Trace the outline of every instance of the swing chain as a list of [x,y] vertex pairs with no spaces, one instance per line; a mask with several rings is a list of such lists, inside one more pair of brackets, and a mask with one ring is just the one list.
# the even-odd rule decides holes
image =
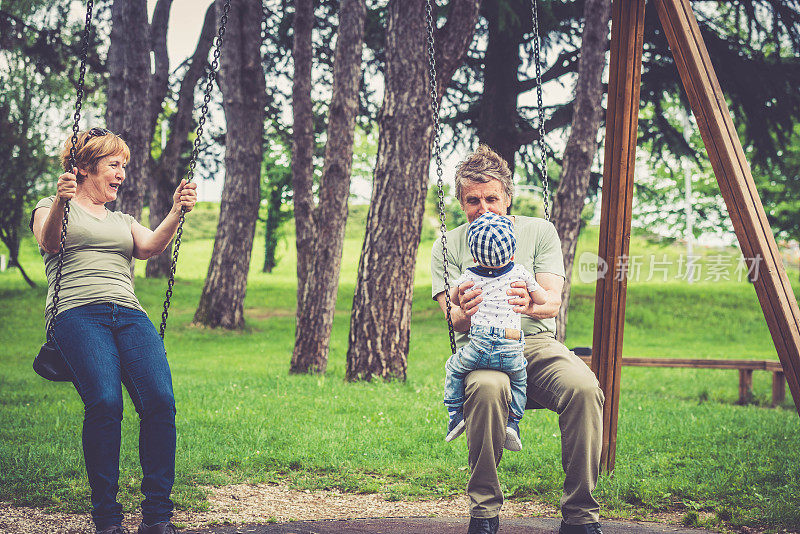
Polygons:
[[537,0],[532,0],[533,31],[534,45],[534,57],[536,78],[537,96],[538,124],[538,139],[541,161],[541,179],[543,186],[543,199],[545,219],[550,221],[550,212],[549,205],[550,195],[546,156],[545,133],[545,116],[543,106],[541,72],[541,57],[540,48],[538,11],[537,7],[538,3]]
[[446,218],[443,187],[443,174],[441,149],[438,92],[435,61],[434,34],[434,23],[431,0],[426,0],[426,13],[428,52],[430,68],[430,85],[431,107],[434,126],[434,148],[436,167],[438,194],[438,203],[443,260],[443,273],[446,315],[448,324],[451,353],[456,353],[455,336],[450,307],[450,289],[448,277],[449,265],[446,244]]
[[[71,144],[69,156],[70,172],[76,165],[76,146],[78,142],[79,125],[84,89],[84,85],[93,7],[94,0],[88,0],[81,50],[78,85],[76,92],[76,98],[75,111],[73,117]],[[51,339],[58,307],[66,240],[70,204],[68,199],[65,203],[60,236],[60,243],[53,292],[51,320],[48,325],[47,338]]]
[[[215,37],[213,57],[204,91],[203,103],[201,107],[201,113],[195,133],[192,152],[187,175],[187,183],[192,181],[199,151],[199,146],[201,141],[214,83],[219,63],[222,45],[231,4],[231,0],[226,0],[224,5],[217,36]],[[174,283],[185,218],[185,208],[182,206],[174,244],[168,282],[159,332],[162,339],[164,339],[168,314]]]

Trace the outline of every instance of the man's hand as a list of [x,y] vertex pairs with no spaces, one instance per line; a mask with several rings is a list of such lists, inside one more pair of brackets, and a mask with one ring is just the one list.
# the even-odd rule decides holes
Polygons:
[[460,292],[458,287],[456,287],[451,289],[450,296],[450,302],[455,306],[460,306]]
[[459,306],[466,316],[470,317],[475,314],[482,299],[481,295],[482,291],[478,288],[471,290],[469,289],[474,286],[474,282],[469,281],[456,288],[453,295],[457,298],[452,299],[453,304]]
[[[481,289],[470,289],[475,283],[470,281],[465,283],[458,287],[451,290],[451,303],[450,311],[453,324],[454,330],[461,332],[466,332],[470,329],[471,317],[477,312],[478,306],[482,300]],[[436,299],[439,303],[442,310],[446,315],[446,306],[445,291],[436,295]]]
[[526,283],[523,281],[516,281],[511,284],[511,289],[507,290],[507,294],[511,297],[508,302],[514,306],[513,311],[517,313],[526,313],[531,306],[532,300],[528,291]]

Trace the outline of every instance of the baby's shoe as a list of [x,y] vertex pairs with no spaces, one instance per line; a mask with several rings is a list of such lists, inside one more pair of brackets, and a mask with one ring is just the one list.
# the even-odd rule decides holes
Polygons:
[[446,443],[453,440],[463,433],[465,426],[465,420],[463,415],[463,411],[450,412],[448,428],[448,432],[445,438]]
[[506,429],[506,439],[504,444],[504,448],[511,451],[520,451],[522,448],[521,436],[519,428],[519,421],[515,420],[509,419]]

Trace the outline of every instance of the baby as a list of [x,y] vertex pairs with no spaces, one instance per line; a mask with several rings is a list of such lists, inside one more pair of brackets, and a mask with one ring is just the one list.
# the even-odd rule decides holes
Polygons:
[[487,211],[470,224],[467,233],[468,244],[476,266],[468,268],[455,283],[451,299],[454,305],[460,305],[458,286],[470,281],[474,282],[472,289],[481,288],[482,300],[471,320],[469,335],[470,341],[449,358],[446,364],[445,393],[444,403],[449,413],[448,431],[445,441],[452,441],[464,431],[463,405],[465,398],[464,378],[472,371],[479,369],[492,369],[504,372],[510,377],[512,395],[506,431],[505,449],[518,452],[522,447],[519,426],[526,403],[527,374],[526,369],[527,362],[523,355],[524,343],[521,327],[520,315],[514,311],[507,291],[513,282],[524,281],[533,303],[542,304],[546,302],[545,292],[529,271],[513,262],[516,245],[512,221],[507,217]]

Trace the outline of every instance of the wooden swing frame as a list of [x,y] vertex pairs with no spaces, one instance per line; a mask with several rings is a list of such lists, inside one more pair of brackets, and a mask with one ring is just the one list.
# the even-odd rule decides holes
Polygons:
[[[753,283],[795,404],[800,415],[800,312],[729,111],[688,0],[655,0],[656,8],[729,213],[743,254],[751,270],[754,259],[761,264]],[[606,397],[603,418],[603,444],[600,468],[605,472],[614,471],[627,281],[619,269],[629,250],[643,44],[645,0],[613,0],[612,9],[611,55],[608,93],[599,250],[597,255],[608,263],[608,272],[597,280],[591,369],[597,375]]]

